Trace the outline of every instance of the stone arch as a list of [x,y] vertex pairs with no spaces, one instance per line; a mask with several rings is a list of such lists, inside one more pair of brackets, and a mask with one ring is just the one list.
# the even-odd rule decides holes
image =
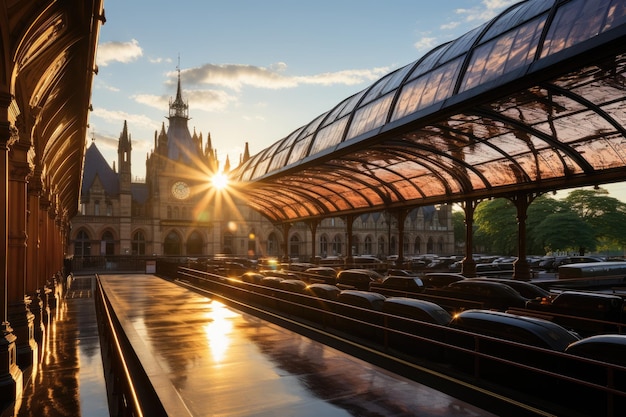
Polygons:
[[182,239],[180,234],[176,230],[171,230],[165,237],[163,244],[163,251],[164,255],[182,255]]

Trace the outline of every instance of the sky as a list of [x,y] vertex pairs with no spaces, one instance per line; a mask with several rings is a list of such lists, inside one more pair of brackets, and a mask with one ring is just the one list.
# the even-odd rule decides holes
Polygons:
[[[422,0],[319,0],[315,1],[279,0],[205,0],[104,0],[106,22],[101,28],[97,56],[98,74],[94,77],[87,146],[93,141],[111,166],[117,159],[117,144],[126,120],[132,144],[132,170],[135,181],[145,177],[145,160],[154,148],[155,134],[167,120],[170,100],[175,99],[178,69],[180,73],[183,98],[189,105],[189,128],[205,139],[209,136],[222,166],[228,157],[231,167],[238,165],[247,142],[251,155],[256,154],[392,71],[416,60],[434,47],[458,37],[495,16],[518,0],[449,0],[434,2]],[[605,187],[616,197],[626,201],[626,182]]]

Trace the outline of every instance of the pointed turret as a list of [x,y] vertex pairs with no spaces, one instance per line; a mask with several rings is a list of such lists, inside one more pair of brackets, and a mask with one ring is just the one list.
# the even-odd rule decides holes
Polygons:
[[245,144],[245,146],[244,153],[242,163],[243,163],[247,162],[250,158],[249,145],[247,141]]
[[170,99],[170,106],[169,117],[180,117],[188,119],[188,104],[183,101],[182,94],[181,85],[180,68],[178,68],[178,77],[176,99],[172,102]]
[[123,129],[120,135],[118,145],[118,163],[119,167],[120,189],[120,193],[130,193],[131,187],[131,152],[132,148],[131,141],[131,137],[128,131],[127,120],[124,121]]

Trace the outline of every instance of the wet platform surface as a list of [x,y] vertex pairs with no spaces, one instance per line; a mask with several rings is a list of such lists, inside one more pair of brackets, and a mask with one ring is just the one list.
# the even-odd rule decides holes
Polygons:
[[149,375],[170,416],[390,416],[488,416],[492,414],[430,388],[377,367],[307,338],[250,315],[238,311],[167,281],[151,275],[101,275],[103,286],[132,344]]
[[21,417],[110,417],[108,408],[93,293],[96,276],[86,276],[73,279],[65,295],[57,300],[56,308],[50,311],[46,318],[46,329],[43,342],[45,348],[40,350],[42,356],[30,381],[25,387],[21,401],[16,407],[16,416]]

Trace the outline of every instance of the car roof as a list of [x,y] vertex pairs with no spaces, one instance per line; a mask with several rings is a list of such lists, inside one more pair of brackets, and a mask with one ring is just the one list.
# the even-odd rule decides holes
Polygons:
[[571,343],[577,340],[576,336],[560,325],[543,319],[490,310],[470,309],[459,313],[454,316],[451,324],[455,323],[461,320],[467,319],[471,321],[482,321],[501,324],[504,326],[512,326],[525,329],[525,330],[538,336],[554,349],[562,351]]

